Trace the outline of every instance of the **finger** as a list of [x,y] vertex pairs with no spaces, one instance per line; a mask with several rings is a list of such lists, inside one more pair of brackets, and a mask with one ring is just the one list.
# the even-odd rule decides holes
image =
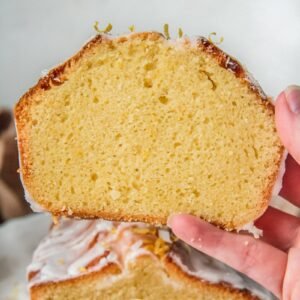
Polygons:
[[[257,220],[256,219],[255,224],[258,228],[263,230],[263,235],[262,240],[284,251],[296,245],[297,239],[297,233],[300,229],[300,219],[296,217],[283,212],[273,207],[269,207],[265,213]],[[299,228],[299,230],[296,229]]]
[[282,299],[289,299],[293,300],[300,299],[300,249],[298,248],[291,248],[289,251],[288,255],[288,259],[286,271],[283,286],[283,295]]
[[[284,175],[283,180],[282,188],[280,192],[280,195],[294,204],[300,207],[300,166],[289,154],[286,161],[286,170]],[[300,132],[299,130],[299,134],[300,136]]]
[[260,241],[246,235],[240,235],[223,231],[204,221],[193,216],[182,214],[174,215],[169,219],[168,224],[171,228],[174,234],[181,239],[195,248],[229,265],[235,269],[247,275],[254,280],[264,286],[278,296],[281,294],[284,273],[287,261],[287,255],[282,251]]
[[300,162],[300,99],[300,88],[296,86],[290,86],[283,92],[278,96],[275,105],[275,120],[278,133],[284,145],[288,150],[288,151],[299,164]]

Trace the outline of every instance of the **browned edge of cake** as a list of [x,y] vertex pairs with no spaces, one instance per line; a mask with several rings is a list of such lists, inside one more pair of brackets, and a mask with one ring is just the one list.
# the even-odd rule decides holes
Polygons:
[[[114,38],[111,38],[105,35],[98,34],[91,40],[76,54],[62,64],[53,69],[45,76],[40,79],[37,84],[21,97],[15,107],[14,111],[18,135],[18,144],[20,155],[20,165],[23,181],[26,187],[30,187],[31,183],[31,172],[32,160],[30,154],[30,146],[28,142],[27,135],[24,129],[27,122],[31,120],[28,113],[30,106],[35,104],[32,98],[35,95],[45,90],[49,90],[53,86],[61,85],[67,79],[65,75],[67,70],[84,56],[89,54],[93,48],[102,43],[106,43],[112,46],[112,40],[122,43],[131,39],[150,40],[156,41],[165,37],[161,33],[155,32],[140,32]],[[233,73],[246,86],[257,95],[257,100],[261,106],[274,113],[274,107],[270,99],[264,93],[258,84],[238,61],[230,56],[204,37],[196,37],[197,47],[215,59],[221,67]],[[159,217],[148,215],[131,215],[119,213],[114,214],[98,211],[93,213],[83,210],[71,213],[67,211],[54,211],[45,205],[42,208],[56,216],[62,216],[86,218],[103,218],[108,220],[125,221],[140,221],[155,224],[166,225],[168,215],[164,217]],[[264,196],[257,210],[262,212],[266,209],[272,194],[273,185],[277,177],[277,174],[283,154],[284,147],[282,145],[280,159],[275,164],[277,167],[276,171],[268,178],[268,186],[263,193]],[[216,222],[213,224],[225,229],[225,224]],[[226,224],[227,229],[234,229],[233,224]],[[186,39],[184,44],[190,45],[193,41]]]
[[[229,294],[237,300],[260,300],[257,296],[253,295],[247,290],[239,290],[224,282],[220,283],[211,283],[207,281],[199,279],[181,270],[180,267],[175,264],[170,257],[164,256],[161,260],[167,274],[172,280],[179,281],[193,286],[194,288],[199,289],[199,292],[204,289],[213,293],[220,293],[225,296]],[[56,282],[47,282],[34,285],[30,288],[30,292],[31,300],[38,300],[43,293],[50,289],[60,286],[63,288],[71,288],[75,285],[78,284],[82,286],[93,281],[98,282],[109,276],[116,276],[122,273],[120,269],[115,263],[111,263],[99,271],[90,272],[90,273]],[[147,259],[154,260],[148,255],[141,255],[134,261],[138,265],[140,261]]]

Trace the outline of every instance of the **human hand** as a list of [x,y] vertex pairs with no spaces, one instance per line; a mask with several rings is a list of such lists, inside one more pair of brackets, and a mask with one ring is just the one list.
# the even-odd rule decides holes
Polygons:
[[[300,300],[300,218],[288,214],[274,208],[270,207],[254,224],[263,231],[263,236],[259,241],[251,236],[232,233],[224,231],[196,217],[184,214],[172,215],[168,221],[168,225],[176,236],[197,249],[227,264],[258,282],[272,292],[281,299]],[[280,195],[300,208],[300,87],[290,86],[278,96],[275,106],[275,118],[277,130],[282,142],[289,152],[286,162],[286,170]]]

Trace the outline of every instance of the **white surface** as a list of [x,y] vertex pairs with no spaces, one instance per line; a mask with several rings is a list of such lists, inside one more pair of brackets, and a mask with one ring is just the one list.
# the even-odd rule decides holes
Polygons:
[[75,52],[94,32],[92,26],[95,20],[99,20],[102,28],[110,21],[113,25],[113,33],[122,33],[128,31],[127,27],[134,23],[137,30],[161,30],[164,23],[169,23],[172,35],[176,34],[179,25],[188,35],[207,35],[214,31],[225,38],[222,48],[243,62],[254,76],[260,83],[267,94],[276,96],[286,85],[300,83],[300,40],[299,36],[300,28],[300,0],[253,0],[249,1],[233,0],[132,0],[63,0],[40,1],[36,0],[0,0],[0,105],[12,106],[23,93],[38,80],[43,69],[57,64]]
[[4,225],[0,226],[0,239],[1,243],[0,248],[0,300],[26,300],[28,297],[27,292],[26,273],[26,269],[31,260],[33,252],[40,241],[47,233],[50,223],[50,219],[48,215],[44,214],[33,214],[33,215],[21,218],[18,218],[5,223]]

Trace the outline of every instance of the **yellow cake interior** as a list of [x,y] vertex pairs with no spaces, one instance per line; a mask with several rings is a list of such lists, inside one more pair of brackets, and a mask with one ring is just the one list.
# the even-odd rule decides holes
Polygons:
[[55,212],[68,210],[76,214],[100,216],[103,212],[107,215],[154,217],[158,223],[165,223],[168,215],[175,212],[187,212],[229,228],[244,224],[258,216],[263,206],[267,205],[265,197],[274,179],[280,157],[280,145],[275,130],[273,113],[253,91],[232,73],[219,66],[214,58],[189,43],[174,43],[157,36],[156,39],[142,39],[138,37],[122,40],[104,41],[93,47],[69,67],[62,76],[63,84],[53,85],[50,89],[36,93],[32,96],[26,109],[27,118],[23,128],[26,133],[23,161],[27,168],[27,174],[24,178],[25,185],[32,197],[42,206]]

